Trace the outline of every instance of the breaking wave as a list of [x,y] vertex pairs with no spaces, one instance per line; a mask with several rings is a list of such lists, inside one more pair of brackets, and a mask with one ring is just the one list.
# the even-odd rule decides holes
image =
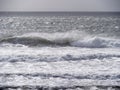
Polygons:
[[113,38],[109,38],[97,36],[98,37],[94,36],[86,35],[86,33],[80,32],[70,31],[72,32],[58,33],[29,33],[18,36],[16,36],[5,38],[0,41],[0,43],[6,43],[19,44],[31,46],[70,46],[79,47],[94,48],[103,48],[116,47],[120,47],[120,40],[118,39]]
[[76,41],[71,43],[72,46],[82,47],[93,48],[104,48],[115,47],[113,48],[117,47],[120,47],[120,40],[116,39],[111,39],[98,37],[94,37],[92,38],[81,40]]

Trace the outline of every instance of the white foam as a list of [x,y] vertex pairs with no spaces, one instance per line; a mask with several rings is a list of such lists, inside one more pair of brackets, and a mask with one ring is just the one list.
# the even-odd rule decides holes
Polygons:
[[[15,63],[5,62],[0,62],[0,68],[1,66],[0,75],[0,84],[5,85],[38,85],[43,86],[41,85],[56,86],[63,86],[70,85],[67,83],[71,83],[70,86],[73,85],[79,85],[83,86],[90,85],[108,85],[106,86],[113,85],[119,85],[120,83],[116,81],[119,80],[119,73],[120,75],[119,68],[120,60],[112,60],[108,59],[110,60],[105,60],[101,61],[97,60],[77,61],[68,62],[70,61],[49,62],[28,62],[19,62]],[[3,84],[3,79],[6,80]],[[8,74],[5,76],[3,75]],[[108,77],[108,78],[106,77],[107,75]],[[89,78],[86,78],[87,77]],[[93,83],[90,83],[91,82]],[[83,84],[80,84],[81,83]]]
[[70,44],[73,46],[82,47],[95,48],[99,48],[112,47],[120,47],[120,40],[118,39],[105,38],[101,37],[103,38],[99,37],[94,37],[92,38],[86,38],[82,40],[75,41]]

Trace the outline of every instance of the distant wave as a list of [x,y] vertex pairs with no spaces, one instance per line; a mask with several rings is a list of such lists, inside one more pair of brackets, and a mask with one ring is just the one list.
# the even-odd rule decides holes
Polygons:
[[94,48],[104,48],[108,47],[106,48],[111,47],[120,47],[120,41],[119,39],[115,39],[111,38],[91,36],[85,33],[81,32],[76,32],[70,31],[72,32],[58,33],[30,33],[19,36],[15,36],[6,38],[1,40],[0,43],[5,43],[20,44],[31,46],[54,46],[54,45],[58,46],[56,45],[61,46],[72,46],[79,47]]

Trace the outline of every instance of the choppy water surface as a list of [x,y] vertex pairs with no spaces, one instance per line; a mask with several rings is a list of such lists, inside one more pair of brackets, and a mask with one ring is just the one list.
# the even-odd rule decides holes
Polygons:
[[28,16],[30,17],[24,16],[9,16],[11,17],[5,16],[1,16],[0,19],[0,87],[4,90],[8,89],[23,90],[35,90],[48,89],[57,90],[61,89],[68,90],[120,90],[120,16]]

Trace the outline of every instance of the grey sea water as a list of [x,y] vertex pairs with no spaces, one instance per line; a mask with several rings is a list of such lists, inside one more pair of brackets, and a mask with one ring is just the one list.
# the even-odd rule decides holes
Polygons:
[[59,90],[59,89],[66,90],[120,90],[120,13],[31,13],[13,13],[1,13],[0,16],[0,89],[5,90],[14,90],[40,90],[44,89]]

